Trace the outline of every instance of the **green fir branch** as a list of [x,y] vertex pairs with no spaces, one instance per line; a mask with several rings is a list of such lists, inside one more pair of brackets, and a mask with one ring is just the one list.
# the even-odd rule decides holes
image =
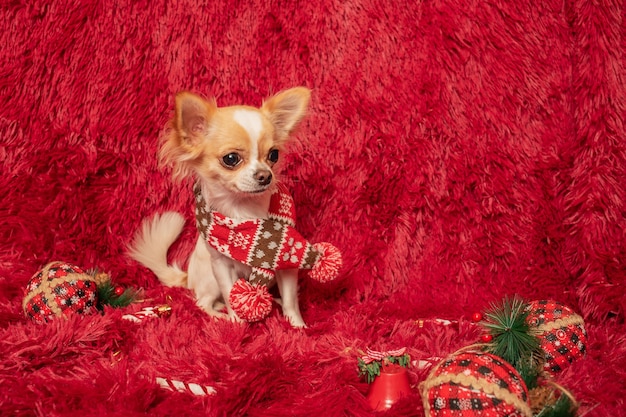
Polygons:
[[575,417],[577,407],[573,404],[571,399],[566,395],[561,395],[554,404],[545,407],[534,417]]
[[105,281],[97,285],[98,293],[99,306],[109,305],[116,308],[128,306],[130,304],[137,298],[137,293],[134,289],[128,288],[119,296],[115,294],[115,288],[110,281]]
[[366,363],[360,358],[358,359],[359,371],[359,377],[365,377],[368,384],[371,384],[377,376],[381,375],[380,374],[381,362],[375,361],[370,363]]
[[528,314],[527,303],[520,298],[516,296],[512,298],[506,298],[499,304],[492,304],[490,309],[485,314],[485,319],[481,324],[493,338],[492,342],[487,349],[491,353],[504,359],[518,370],[526,368],[533,363],[540,346],[538,338],[533,334],[527,321]]
[[381,369],[383,368],[383,364],[396,364],[402,367],[407,368],[410,362],[410,357],[408,354],[404,354],[404,355],[396,357],[397,356],[388,356],[381,361],[374,361],[369,363],[365,363],[362,358],[358,358],[359,377],[364,377],[369,385],[374,381],[376,377],[380,376]]
[[407,368],[410,360],[410,356],[408,354],[404,354],[404,355],[397,357],[391,356],[387,357],[387,361],[390,363],[397,364],[402,367]]
[[520,375],[526,386],[528,390],[532,390],[534,388],[538,386],[538,379],[541,373],[541,369],[535,362],[531,361],[521,361],[516,369]]

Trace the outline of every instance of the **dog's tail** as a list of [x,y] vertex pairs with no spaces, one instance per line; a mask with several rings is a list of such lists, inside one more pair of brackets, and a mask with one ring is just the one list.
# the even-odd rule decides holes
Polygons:
[[166,212],[160,215],[156,215],[151,219],[145,219],[141,227],[137,232],[132,243],[128,248],[128,252],[131,257],[152,271],[165,286],[187,286],[187,273],[176,264],[169,265],[167,259],[167,255],[169,248],[177,239],[184,227],[185,220],[181,214],[174,212]]

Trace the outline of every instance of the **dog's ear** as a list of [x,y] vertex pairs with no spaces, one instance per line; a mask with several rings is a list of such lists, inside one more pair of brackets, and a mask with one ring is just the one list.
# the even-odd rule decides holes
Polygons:
[[285,90],[275,95],[264,102],[260,110],[265,113],[273,125],[276,131],[277,139],[284,140],[295,130],[306,113],[311,93],[309,89],[304,87],[296,87],[291,89]]
[[209,127],[210,121],[216,110],[216,106],[215,101],[209,101],[195,94],[188,92],[181,92],[176,95],[176,99],[174,125],[179,134],[181,139],[189,145],[194,145],[201,141],[207,134]]
[[191,175],[194,164],[202,154],[202,144],[209,130],[211,120],[214,116],[217,109],[215,101],[209,101],[195,94],[188,92],[181,92],[176,95],[175,102],[175,114],[170,123],[170,129],[165,130],[159,155],[161,164],[172,164],[174,168],[174,177],[183,178]]

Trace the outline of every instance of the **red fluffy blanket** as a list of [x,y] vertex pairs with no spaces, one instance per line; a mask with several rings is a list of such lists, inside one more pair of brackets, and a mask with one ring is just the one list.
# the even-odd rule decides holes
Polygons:
[[[0,11],[0,415],[15,416],[156,416],[179,415],[252,416],[373,416],[365,397],[369,386],[357,374],[357,357],[367,349],[406,349],[414,363],[409,369],[411,392],[386,414],[390,416],[420,416],[424,413],[418,387],[430,368],[416,365],[443,357],[481,337],[470,317],[506,296],[559,300],[584,317],[588,335],[587,354],[555,377],[579,399],[581,416],[623,416],[626,391],[626,296],[626,147],[624,125],[626,102],[626,4],[616,1],[410,1],[387,3],[372,0],[252,1],[2,1]],[[144,217],[172,208],[190,219],[170,258],[184,264],[194,242],[192,183],[174,183],[169,168],[157,165],[158,138],[172,113],[174,93],[184,89],[215,97],[219,105],[244,104],[259,106],[268,95],[298,84],[313,89],[310,113],[282,163],[282,179],[292,190],[298,210],[299,231],[312,242],[330,241],[344,252],[344,272],[336,282],[322,285],[303,278],[299,298],[308,329],[292,330],[278,312],[258,324],[237,324],[211,319],[196,307],[189,290],[162,287],[152,273],[126,257],[126,247]],[[144,288],[145,302],[39,325],[26,318],[21,307],[27,282],[43,265],[56,260],[108,272],[116,286]],[[156,378],[213,387],[215,394],[202,396],[163,389]],[[170,316],[133,322],[122,315],[165,302],[173,308]]]

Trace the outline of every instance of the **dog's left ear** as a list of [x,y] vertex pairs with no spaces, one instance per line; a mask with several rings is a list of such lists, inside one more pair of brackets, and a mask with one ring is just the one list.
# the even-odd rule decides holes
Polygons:
[[295,130],[306,113],[311,93],[309,89],[305,87],[295,87],[281,92],[273,96],[262,104],[261,111],[265,113],[275,128],[278,140],[285,140]]

